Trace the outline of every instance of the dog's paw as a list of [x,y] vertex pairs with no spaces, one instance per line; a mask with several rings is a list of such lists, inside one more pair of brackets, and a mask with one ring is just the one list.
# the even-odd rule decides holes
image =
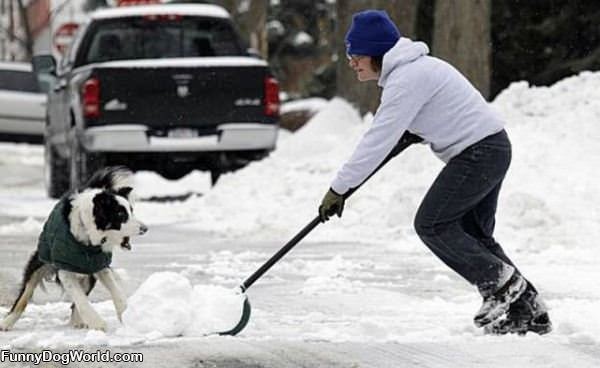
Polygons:
[[10,315],[0,322],[0,331],[7,331],[11,329],[14,323],[10,319]]

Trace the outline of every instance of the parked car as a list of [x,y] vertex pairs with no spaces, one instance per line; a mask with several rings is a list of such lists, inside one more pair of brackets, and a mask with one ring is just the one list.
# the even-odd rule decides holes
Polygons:
[[0,140],[21,141],[35,143],[41,143],[43,139],[46,110],[46,95],[41,89],[29,63],[13,62],[0,62]]
[[94,12],[75,37],[68,53],[58,66],[50,55],[33,57],[35,68],[42,75],[52,75],[57,79],[49,94],[49,123],[46,130],[45,161],[48,195],[58,197],[68,189],[76,187],[100,166],[123,164],[134,170],[152,170],[170,179],[180,178],[194,169],[210,171],[214,184],[221,173],[239,168],[254,160],[261,159],[275,148],[278,131],[279,87],[266,62],[250,54],[243,45],[226,10],[218,6],[205,4],[166,4],[107,9]]

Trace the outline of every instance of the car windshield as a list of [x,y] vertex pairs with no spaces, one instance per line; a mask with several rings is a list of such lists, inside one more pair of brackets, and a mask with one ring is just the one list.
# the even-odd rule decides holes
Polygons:
[[35,93],[39,92],[38,82],[34,73],[26,71],[6,70],[0,70],[0,90],[9,90],[14,91]]
[[123,60],[157,58],[190,57],[223,56],[237,56],[242,55],[242,50],[237,40],[237,36],[229,23],[223,20],[193,17],[171,20],[158,17],[128,18],[113,19],[98,22],[93,33],[88,53],[84,58],[84,64],[116,60]]

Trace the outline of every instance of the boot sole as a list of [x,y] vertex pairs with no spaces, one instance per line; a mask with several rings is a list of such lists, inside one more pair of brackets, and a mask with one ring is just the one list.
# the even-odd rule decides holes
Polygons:
[[524,336],[529,332],[535,333],[539,335],[544,335],[550,333],[553,329],[552,324],[548,319],[548,323],[536,323],[532,320],[524,325],[520,326],[500,325],[505,321],[501,321],[497,324],[485,326],[484,331],[485,334],[494,335],[517,334],[520,336]]
[[514,331],[509,331],[512,333],[516,333],[521,336],[525,336],[527,332],[531,332],[535,333],[539,335],[544,335],[549,333],[552,331],[552,327],[551,323],[546,325],[529,325],[527,329]]

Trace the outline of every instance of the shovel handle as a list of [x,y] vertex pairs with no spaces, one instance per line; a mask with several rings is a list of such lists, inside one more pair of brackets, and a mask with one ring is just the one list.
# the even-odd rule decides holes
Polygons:
[[[241,289],[245,292],[257,280],[285,255],[320,223],[320,218],[318,215],[290,240],[274,255],[240,285]],[[388,155],[370,175],[358,186],[349,190],[344,195],[345,199],[349,198],[355,191],[363,185],[378,171],[394,157],[403,151],[412,144],[423,141],[422,138],[407,131],[406,131],[396,145]]]

